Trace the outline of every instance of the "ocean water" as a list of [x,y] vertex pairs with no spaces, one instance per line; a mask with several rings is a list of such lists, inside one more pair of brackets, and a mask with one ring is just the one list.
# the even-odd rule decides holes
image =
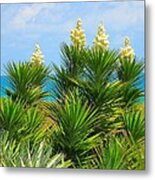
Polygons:
[[[9,84],[7,80],[7,76],[0,76],[0,80],[1,84],[0,89],[0,97],[4,97],[6,96],[5,91],[4,89],[7,88],[9,88]],[[144,91],[145,86],[144,82],[145,84],[144,77],[144,73],[140,76],[142,76],[140,81],[139,81],[137,86],[142,90]],[[49,81],[45,87],[45,90],[51,92],[52,89],[54,89],[54,83],[50,82],[49,84]],[[142,97],[140,101],[143,102],[144,102],[144,98]],[[47,100],[52,100],[53,98],[48,97]]]
[[[5,89],[6,88],[10,89],[9,88],[9,86],[10,86],[8,81],[8,77],[6,76],[0,76],[0,80],[1,84],[0,89],[0,97],[5,97],[6,96]],[[54,83],[53,83],[50,81],[49,83],[48,81],[45,87],[45,90],[51,92],[52,89],[53,91],[54,87]],[[45,98],[48,100],[52,100],[54,98],[50,97]]]
[[1,81],[0,88],[0,97],[6,96],[4,89],[4,88],[9,87],[9,85],[7,81],[7,76],[0,76],[0,83]]

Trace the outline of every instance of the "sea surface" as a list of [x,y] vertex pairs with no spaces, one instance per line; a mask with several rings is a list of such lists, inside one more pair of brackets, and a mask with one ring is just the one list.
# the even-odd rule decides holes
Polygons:
[[[9,78],[6,76],[0,76],[0,82],[1,82],[0,86],[1,84],[0,89],[0,97],[4,97],[6,96],[5,92],[5,88],[9,88],[9,84],[7,79]],[[144,91],[145,87],[144,73],[142,73],[140,81],[139,81],[137,86],[142,90]],[[45,87],[45,90],[51,92],[51,90],[55,88],[54,85],[54,83],[50,82],[49,84],[49,81]],[[144,98],[140,98],[142,99],[139,101],[144,102]],[[46,98],[49,100],[50,100],[54,98]]]
[[[1,84],[0,89],[0,97],[5,97],[6,96],[5,89],[6,88],[10,89],[9,88],[10,86],[8,80],[8,76],[0,76],[0,84],[1,82],[0,86]],[[51,82],[47,82],[44,89],[47,91],[52,92],[50,91],[54,90],[55,86],[54,88],[54,83],[53,83],[50,81]],[[50,100],[55,99],[52,97],[48,97],[45,99]]]

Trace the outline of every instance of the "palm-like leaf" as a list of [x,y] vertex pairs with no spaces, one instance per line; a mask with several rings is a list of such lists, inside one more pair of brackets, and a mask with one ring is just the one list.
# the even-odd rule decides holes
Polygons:
[[47,129],[43,128],[43,124],[44,116],[39,111],[37,108],[32,108],[34,107],[30,108],[26,111],[26,112],[24,116],[24,120],[23,124],[24,123],[21,128],[17,131],[20,132],[20,138],[21,136],[20,140],[23,141],[28,140],[26,139],[32,140],[35,145],[36,142],[40,142],[43,138],[44,137],[46,136],[46,130]]
[[130,145],[126,152],[127,156],[126,157],[126,161],[128,165],[127,168],[131,170],[135,169],[136,170],[144,170],[145,168],[145,147],[144,138],[139,139],[136,143],[130,144]]
[[101,145],[101,147],[97,148],[96,149],[96,157],[94,157],[90,160],[87,161],[86,164],[85,168],[89,168],[106,169],[119,169],[134,170],[132,169],[139,170],[143,170],[144,168],[145,163],[144,162],[144,139],[140,139],[137,143],[131,144],[129,139],[125,137],[121,136],[122,137],[113,136],[111,138],[110,136],[109,142],[105,145]]
[[125,125],[125,129],[126,129],[129,135],[132,139],[135,142],[140,139],[144,137],[145,131],[145,126],[144,115],[142,111],[132,110],[128,112],[125,112],[122,116],[122,121],[123,121]]
[[126,145],[124,139],[117,138],[112,136],[109,142],[106,146],[107,147],[103,147],[100,149],[96,149],[97,159],[91,160],[93,161],[95,160],[94,164],[96,164],[96,168],[103,169],[125,169],[126,167],[126,163],[125,159],[126,153],[126,149],[124,145]]
[[27,104],[31,104],[41,99],[48,94],[43,90],[43,89],[45,85],[48,78],[49,70],[49,69],[42,65],[38,66],[33,66],[32,64],[28,63],[24,63],[20,62],[19,64],[15,64],[13,61],[13,63],[9,63],[6,67],[6,69],[8,76],[8,83],[10,86],[6,91],[7,95],[11,96],[14,100],[17,99],[23,100],[23,101],[29,103]]
[[92,82],[96,85],[102,85],[111,79],[113,77],[111,77],[115,70],[117,61],[118,61],[118,54],[116,51],[106,50],[108,51],[96,50],[90,50],[85,53],[85,61],[87,62],[86,69],[86,79],[87,79]]
[[144,64],[141,62],[139,62],[134,59],[133,61],[129,61],[128,59],[121,59],[120,62],[120,66],[119,64],[118,69],[117,71],[119,79],[123,82],[130,82],[132,84],[136,83],[141,77],[141,74],[144,68]]
[[10,138],[11,137],[18,137],[18,130],[22,127],[24,118],[24,110],[22,105],[19,101],[16,103],[15,103],[10,99],[2,98],[4,99],[1,99],[0,116],[0,126],[1,130],[8,131],[9,131]]
[[95,110],[87,104],[87,102],[84,103],[80,96],[79,96],[77,92],[75,93],[71,93],[67,96],[65,100],[59,104],[57,104],[57,106],[55,110],[55,116],[58,122],[58,129],[55,135],[55,141],[57,150],[59,150],[63,152],[70,158],[75,162],[77,162],[78,158],[81,158],[81,162],[83,156],[84,158],[84,154],[88,153],[91,149],[97,145],[97,142],[98,134],[94,135],[90,135],[93,131],[93,126],[96,122],[97,118],[96,114],[96,110]]
[[125,83],[124,87],[123,85],[121,90],[120,93],[121,97],[122,95],[122,105],[127,108],[139,103],[141,99],[144,95],[144,94],[143,90],[142,90],[137,87],[131,86],[131,85],[127,83],[126,85]]
[[63,44],[62,48],[61,49],[61,55],[63,62],[63,67],[65,68],[66,72],[68,72],[72,78],[73,77],[80,76],[81,74],[82,72],[83,74],[83,69],[85,64],[84,57],[85,52],[84,49],[80,50],[77,47],[73,46],[68,46],[67,44]]
[[[84,67],[86,62],[85,63],[84,57],[85,53],[84,49],[80,51],[76,48],[78,47],[70,46],[69,46],[65,44],[64,43],[61,49],[61,55],[63,62],[63,66],[59,67],[58,67],[55,65],[53,65],[53,70],[55,73],[52,77],[52,81],[53,79],[55,83],[54,96],[58,98],[62,98],[67,92],[72,91],[72,89],[76,86],[75,82],[79,80],[82,76]],[[72,81],[73,79],[74,81],[74,82]]]
[[0,138],[0,150],[1,148],[0,157],[0,166],[5,167],[28,167],[53,168],[66,168],[72,165],[70,160],[65,161],[64,156],[63,154],[53,154],[53,152],[50,145],[49,145],[43,141],[41,143],[37,144],[31,146],[29,141],[27,141],[23,143],[18,143],[15,141],[8,140],[7,134],[2,134]]
[[1,100],[0,115],[0,129],[3,131],[7,131],[9,134],[9,138],[11,138],[21,140],[25,141],[23,140],[29,139],[34,140],[33,142],[40,140],[44,135],[45,137],[45,131],[42,127],[43,120],[43,116],[39,111],[37,108],[31,108],[25,109],[23,105],[20,101],[15,102],[10,99],[3,99]]
[[58,67],[55,65],[53,65],[53,69],[55,73],[52,77],[53,82],[55,86],[53,90],[52,90],[54,97],[54,98],[58,98],[59,99],[63,98],[66,93],[72,90],[73,90],[74,85],[69,79],[70,76],[71,78],[71,74],[64,69],[64,67]]
[[125,84],[124,88],[122,89],[121,94],[123,97],[123,102],[125,102],[125,106],[128,107],[129,107],[138,102],[140,98],[144,96],[143,90],[142,90],[138,87],[138,83],[139,83],[142,77],[142,72],[144,68],[144,64],[141,62],[139,62],[134,59],[133,61],[129,61],[128,59],[122,59],[121,58],[120,63],[117,68],[118,79],[124,84]]
[[122,86],[120,82],[116,80],[114,80],[114,74],[118,59],[118,52],[114,51],[106,50],[108,51],[96,50],[93,49],[89,50],[85,53],[85,59],[86,63],[85,70],[82,81],[79,81],[79,85],[82,89],[83,92],[86,96],[89,102],[94,104],[98,107],[109,107],[109,105],[114,105],[119,102],[120,104],[120,91],[122,87],[120,86]]

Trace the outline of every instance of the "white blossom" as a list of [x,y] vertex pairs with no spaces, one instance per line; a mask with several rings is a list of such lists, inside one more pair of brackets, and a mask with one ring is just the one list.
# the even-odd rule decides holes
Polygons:
[[86,37],[83,29],[82,28],[82,23],[81,19],[78,19],[76,25],[77,26],[73,29],[71,31],[70,37],[73,44],[75,46],[81,49],[85,47],[86,43]]
[[121,48],[120,55],[120,57],[123,58],[121,59],[126,58],[130,60],[133,60],[135,56],[135,54],[134,50],[131,46],[130,43],[130,39],[127,37],[125,37],[124,44],[124,48]]
[[101,23],[98,28],[98,30],[97,34],[94,39],[93,43],[93,47],[96,48],[106,49],[109,48],[109,44],[108,37],[109,37],[106,33],[105,27],[104,27],[103,23]]
[[40,65],[44,63],[44,57],[41,51],[39,44],[36,44],[35,46],[35,50],[33,54],[32,55],[31,59],[31,63],[36,65]]

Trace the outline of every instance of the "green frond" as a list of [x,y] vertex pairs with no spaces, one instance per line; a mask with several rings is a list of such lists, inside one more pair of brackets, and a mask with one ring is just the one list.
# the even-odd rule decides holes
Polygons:
[[31,139],[33,142],[34,143],[38,141],[42,138],[45,137],[45,129],[44,131],[42,127],[43,121],[44,116],[43,118],[42,112],[41,114],[37,108],[30,107],[32,108],[25,109],[22,102],[20,101],[12,101],[12,99],[4,99],[1,101],[0,114],[0,130],[6,132],[4,131],[8,132],[9,136],[9,138],[12,138],[17,140],[24,141],[27,139]]
[[111,79],[111,77],[115,70],[117,63],[118,59],[118,55],[117,51],[108,50],[104,51],[100,50],[88,50],[85,56],[85,60],[87,63],[85,72],[86,76],[85,78],[94,83],[94,85],[101,84],[105,83]]
[[134,109],[128,112],[123,113],[122,118],[123,123],[124,121],[126,131],[127,131],[130,137],[133,142],[137,142],[140,139],[144,137],[145,133],[145,127],[144,112],[135,110]]
[[0,139],[0,150],[1,148],[0,157],[0,166],[5,167],[25,167],[38,168],[36,167],[43,168],[65,168],[70,167],[72,163],[71,162],[70,160],[65,160],[65,158],[64,154],[61,153],[57,154],[53,154],[53,152],[51,146],[44,141],[44,140],[41,142],[37,144],[33,145],[31,145],[29,141],[26,141],[21,143],[17,143],[17,142],[12,140],[8,140],[8,136],[6,132],[5,134],[1,134]]
[[93,127],[95,124],[97,119],[96,112],[93,108],[89,106],[87,102],[83,102],[83,101],[80,96],[79,97],[77,92],[75,93],[71,93],[67,95],[64,101],[57,105],[55,112],[55,116],[58,122],[58,130],[55,135],[55,138],[56,148],[63,152],[70,158],[74,161],[76,162],[78,156],[80,158],[90,151],[92,148],[96,146],[98,142],[97,139],[99,134],[93,135],[90,134],[93,133]]
[[141,62],[139,62],[134,59],[133,61],[129,61],[128,59],[122,59],[121,58],[120,63],[117,70],[119,80],[121,80],[123,82],[128,82],[132,85],[133,85],[139,81],[141,77],[141,74],[144,68],[144,64]]
[[7,90],[6,88],[6,92],[8,96],[12,97],[13,100],[20,99],[27,103],[27,104],[31,104],[42,99],[43,98],[48,95],[46,91],[43,89],[45,86],[48,79],[49,71],[50,73],[49,68],[47,68],[43,65],[37,66],[33,66],[29,63],[24,62],[20,62],[17,64],[13,62],[7,64],[6,69],[8,76],[8,82],[9,86]]
[[97,158],[96,159],[94,158],[95,163],[97,168],[102,169],[121,169],[126,169],[126,164],[125,157],[126,153],[125,143],[124,139],[113,137],[112,136],[108,144],[104,147],[96,149]]
[[63,61],[62,63],[64,64],[62,64],[66,71],[68,73],[73,77],[80,76],[80,75],[83,71],[83,70],[85,63],[84,58],[85,50],[83,49],[84,50],[79,50],[77,47],[73,46],[68,46],[67,44],[63,44],[61,48],[61,56]]
[[24,112],[23,105],[19,101],[15,103],[10,99],[5,98],[1,100],[0,113],[0,127],[1,131],[9,131],[9,137],[18,138],[18,130],[22,128],[24,120]]

